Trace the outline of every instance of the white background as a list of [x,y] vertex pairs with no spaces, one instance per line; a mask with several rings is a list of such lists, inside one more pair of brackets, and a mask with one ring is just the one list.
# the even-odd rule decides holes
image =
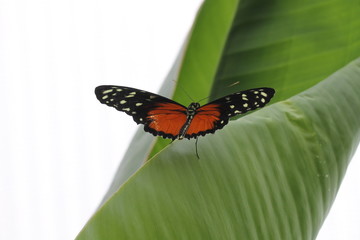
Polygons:
[[[201,0],[154,0],[123,1],[109,0],[52,0],[0,0],[0,152],[0,239],[20,239],[55,240],[73,239],[96,209],[109,185],[123,155],[137,127],[130,117],[106,108],[97,101],[93,92],[96,85],[107,84],[125,85],[157,92],[170,68],[189,30]],[[360,239],[360,231],[358,227],[360,220],[360,195],[359,187],[360,153],[353,160],[333,208],[319,236],[319,240],[345,239],[350,240]]]

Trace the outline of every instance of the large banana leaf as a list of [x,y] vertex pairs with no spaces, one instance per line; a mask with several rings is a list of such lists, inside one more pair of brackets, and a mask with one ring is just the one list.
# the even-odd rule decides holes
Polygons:
[[[169,146],[167,142],[158,140],[140,130],[136,135],[101,206],[76,239],[314,239],[334,199],[350,159],[357,146],[360,135],[360,99],[358,95],[360,87],[360,60],[349,63],[360,55],[360,6],[357,1],[284,1],[232,1],[206,0],[202,7],[186,42],[162,90],[163,94],[171,95],[170,81],[176,76],[179,84],[193,96],[205,97],[211,92],[212,99],[241,89],[265,86],[275,88],[277,92],[272,105],[233,121],[222,130],[199,140],[199,151],[201,159],[197,161],[193,141],[176,141]],[[176,89],[173,98],[184,103],[186,98],[181,90]],[[230,88],[224,87],[237,81],[238,85]]]

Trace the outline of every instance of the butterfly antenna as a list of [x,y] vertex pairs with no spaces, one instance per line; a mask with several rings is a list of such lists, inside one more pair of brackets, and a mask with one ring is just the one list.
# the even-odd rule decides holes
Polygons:
[[198,101],[199,103],[204,100],[209,98],[211,96],[208,96],[199,100]]
[[240,81],[237,81],[233,83],[225,87],[231,87],[236,85],[240,83]]
[[[225,88],[231,87],[240,83],[240,81],[237,81],[233,83],[224,87],[224,88],[227,87]],[[211,96],[206,96],[208,97],[203,98],[197,101],[200,102],[204,100],[209,98]]]
[[[194,102],[194,101],[184,88],[179,84],[176,85],[180,87],[180,88],[191,101]],[[173,80],[175,83],[179,83],[177,81]]]
[[199,139],[197,136],[195,145],[196,147],[196,155],[199,160],[200,158],[198,154],[198,150],[197,146],[198,140]]

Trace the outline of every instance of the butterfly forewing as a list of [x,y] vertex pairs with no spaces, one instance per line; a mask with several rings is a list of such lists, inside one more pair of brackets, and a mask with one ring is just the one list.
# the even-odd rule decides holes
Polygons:
[[209,103],[200,108],[199,112],[204,108],[212,106],[219,108],[221,112],[222,117],[226,117],[229,118],[239,114],[243,114],[249,111],[264,107],[268,103],[275,93],[274,89],[270,88],[257,88],[255,89],[251,89],[244,91],[239,92],[225,96]]
[[245,113],[252,110],[263,107],[267,104],[274,95],[275,91],[271,88],[256,88],[243,91],[228,95],[211,102],[199,108],[191,124],[185,137],[190,138],[195,137],[199,135],[204,135],[208,133],[213,133],[217,130],[223,128],[228,122],[230,118],[236,115]]
[[178,135],[181,128],[186,120],[186,108],[172,100],[162,96],[149,92],[133,88],[109,85],[104,85],[96,87],[95,92],[97,98],[100,102],[132,116],[134,120],[137,124],[144,124],[144,130],[151,133],[156,136],[158,135],[167,138],[175,139]]

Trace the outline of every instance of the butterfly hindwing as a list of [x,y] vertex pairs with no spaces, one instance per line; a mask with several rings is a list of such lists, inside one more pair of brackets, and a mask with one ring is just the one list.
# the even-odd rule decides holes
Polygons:
[[100,102],[132,116],[134,120],[137,124],[144,124],[144,130],[151,133],[156,136],[158,135],[167,138],[175,139],[186,120],[186,108],[172,100],[162,96],[149,92],[133,88],[109,85],[104,85],[96,87],[95,92],[97,98]]
[[195,137],[199,135],[204,135],[208,133],[213,133],[217,130],[223,128],[228,122],[230,118],[236,115],[245,113],[252,110],[263,107],[267,104],[274,95],[275,91],[271,88],[258,88],[254,89],[251,89],[231,94],[213,101],[197,109],[197,112],[193,119],[185,137],[190,138]]
[[221,124],[224,126],[228,123],[228,118],[221,119],[221,112],[220,105],[205,105],[199,108],[198,108],[196,113],[192,120],[190,125],[185,136],[185,137],[189,139],[191,138],[195,138],[200,135],[203,136],[208,133],[213,133],[218,129],[223,128],[218,126]]

